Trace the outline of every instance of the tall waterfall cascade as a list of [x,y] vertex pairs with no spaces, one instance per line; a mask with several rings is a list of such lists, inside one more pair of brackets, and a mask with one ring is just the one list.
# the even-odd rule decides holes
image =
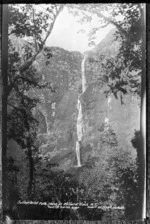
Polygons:
[[86,55],[85,55],[82,61],[81,67],[82,75],[82,93],[84,93],[86,89],[86,84],[85,71],[85,67]]
[[111,103],[112,99],[110,95],[109,94],[108,101],[108,108],[111,109]]
[[83,116],[81,100],[80,99],[82,95],[86,90],[86,83],[85,70],[85,66],[86,56],[85,54],[81,64],[81,68],[82,76],[81,75],[82,83],[82,93],[78,96],[77,107],[78,112],[77,123],[77,134],[76,149],[77,165],[77,167],[81,167],[82,166],[81,161],[80,151],[81,143],[83,135]]
[[105,117],[105,123],[104,121],[105,125],[105,130],[106,132],[109,128],[109,118],[107,117]]
[[108,102],[107,100],[108,104],[108,117],[105,117],[105,122],[104,120],[105,126],[105,130],[107,131],[109,128],[109,110],[111,110],[111,105],[112,99],[110,94],[108,97]]
[[56,108],[56,103],[54,101],[54,104],[53,102],[51,106],[52,110],[52,117],[56,116],[55,115],[55,108],[56,110],[55,106]]

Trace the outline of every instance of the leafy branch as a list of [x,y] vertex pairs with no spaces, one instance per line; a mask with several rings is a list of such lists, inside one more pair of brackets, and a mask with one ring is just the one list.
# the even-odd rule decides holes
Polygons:
[[20,66],[19,71],[22,72],[29,68],[32,64],[34,60],[35,60],[37,55],[41,52],[44,46],[47,39],[51,33],[53,29],[55,22],[59,14],[62,10],[64,6],[65,5],[61,5],[57,8],[56,6],[56,13],[54,15],[53,21],[50,25],[48,30],[47,31],[46,35],[42,43],[41,44],[40,48],[35,55],[28,60],[22,65]]

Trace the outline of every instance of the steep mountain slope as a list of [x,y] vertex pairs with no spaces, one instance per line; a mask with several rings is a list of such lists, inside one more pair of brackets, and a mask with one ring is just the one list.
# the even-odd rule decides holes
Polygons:
[[[78,52],[70,52],[58,47],[45,47],[41,53],[37,56],[36,60],[33,64],[38,76],[44,81],[48,82],[51,88],[39,89],[32,89],[27,93],[32,97],[37,97],[40,101],[33,112],[34,116],[39,122],[39,127],[37,141],[38,149],[42,159],[37,158],[33,152],[35,165],[34,174],[36,192],[41,192],[42,202],[49,195],[53,194],[51,187],[56,180],[54,187],[61,188],[61,180],[67,180],[72,175],[71,181],[69,186],[75,195],[75,201],[83,200],[92,203],[100,203],[107,206],[124,206],[127,202],[126,198],[130,200],[134,199],[133,205],[136,204],[136,197],[133,193],[137,185],[137,179],[136,175],[137,165],[137,149],[134,148],[131,141],[136,136],[140,127],[140,100],[137,95],[131,94],[122,95],[122,100],[118,92],[118,98],[112,94],[107,93],[109,81],[105,82],[104,77],[107,78],[108,74],[104,73],[102,66],[103,60],[116,56],[118,52],[120,42],[114,38],[115,30],[111,30],[101,43],[91,50],[82,54]],[[23,200],[27,193],[27,181],[29,173],[29,167],[25,152],[18,147],[14,142],[10,141],[8,145],[8,156],[14,157],[15,163],[19,168],[18,177],[18,183]],[[82,193],[78,191],[75,184],[77,180],[83,186]],[[17,44],[16,48],[19,52],[21,47],[19,42],[14,39]],[[68,189],[64,187],[63,197],[66,197]],[[39,193],[35,193],[36,201]],[[114,210],[112,216],[116,213],[119,212]],[[59,175],[55,180],[55,173]],[[46,163],[44,158],[49,159]],[[40,176],[44,176],[43,181]],[[72,202],[72,197],[68,199]],[[129,205],[130,214],[132,212]],[[51,196],[48,200],[52,201]],[[56,164],[58,166],[50,166]]]
[[[34,95],[38,95],[43,102],[37,106],[36,117],[41,120],[39,134],[41,154],[49,157],[52,163],[58,163],[60,167],[66,170],[70,169],[70,167],[77,165],[76,147],[77,133],[77,118],[78,114],[77,103],[78,96],[81,94],[82,84],[82,72],[81,65],[85,56],[84,68],[86,83],[86,91],[82,94],[80,98],[82,106],[83,121],[83,138],[81,142],[81,159],[82,165],[86,164],[89,157],[94,157],[101,148],[100,134],[99,129],[104,125],[110,126],[114,131],[117,137],[118,145],[125,150],[129,150],[135,159],[136,155],[136,152],[131,143],[131,140],[134,136],[134,130],[139,130],[139,121],[140,117],[139,100],[135,95],[125,95],[123,98],[123,105],[118,98],[117,100],[113,95],[107,96],[103,93],[107,87],[100,79],[101,73],[101,65],[98,59],[102,55],[109,57],[117,54],[119,42],[114,40],[114,36],[115,30],[112,30],[100,44],[96,46],[93,50],[82,55],[77,52],[69,52],[60,48],[52,47],[46,47],[44,51],[38,56],[37,61],[38,67],[40,68],[39,72],[44,80],[50,81],[56,90],[53,94],[50,90],[40,91],[36,91]],[[51,53],[52,57],[48,60],[44,58],[45,51]]]

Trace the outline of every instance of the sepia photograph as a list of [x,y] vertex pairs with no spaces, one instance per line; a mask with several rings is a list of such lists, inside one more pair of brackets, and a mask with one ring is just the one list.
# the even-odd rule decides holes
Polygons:
[[2,6],[2,37],[1,80],[2,90],[1,111],[2,173],[2,215],[4,219],[19,220],[76,220],[99,221],[104,222],[138,220],[143,221],[146,217],[146,23],[145,19],[146,15],[145,4],[126,3],[72,4],[10,4]]

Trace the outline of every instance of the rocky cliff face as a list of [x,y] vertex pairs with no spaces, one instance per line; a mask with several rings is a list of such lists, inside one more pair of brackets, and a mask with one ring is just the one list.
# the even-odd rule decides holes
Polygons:
[[[78,102],[78,97],[80,97],[80,102],[82,106],[82,139],[80,142],[80,154],[82,167],[86,164],[89,158],[95,158],[95,156],[99,155],[102,149],[100,137],[100,131],[103,126],[106,130],[110,128],[113,130],[117,137],[118,146],[123,149],[131,152],[134,157],[136,157],[136,152],[131,143],[131,140],[134,136],[134,131],[139,129],[140,110],[139,105],[139,99],[133,95],[127,95],[123,96],[123,103],[112,95],[107,96],[104,92],[107,87],[101,80],[101,65],[98,60],[101,55],[105,55],[107,57],[117,54],[117,51],[119,42],[114,42],[114,31],[111,31],[109,35],[97,46],[92,51],[87,52],[83,55],[78,52],[70,52],[57,47],[45,47],[44,51],[39,55],[35,64],[35,67],[42,79],[49,81],[56,91],[54,93],[49,90],[32,91],[32,94],[34,94],[40,98],[41,102],[36,109],[35,115],[40,122],[39,129],[39,142],[41,155],[48,156],[52,163],[56,163],[65,170],[68,170],[72,167],[76,167],[77,163],[76,144],[78,139],[77,126],[77,122],[79,113]],[[83,84],[83,72],[84,72],[86,84],[86,88],[82,92]],[[49,59],[45,58],[45,53],[50,55]]]

